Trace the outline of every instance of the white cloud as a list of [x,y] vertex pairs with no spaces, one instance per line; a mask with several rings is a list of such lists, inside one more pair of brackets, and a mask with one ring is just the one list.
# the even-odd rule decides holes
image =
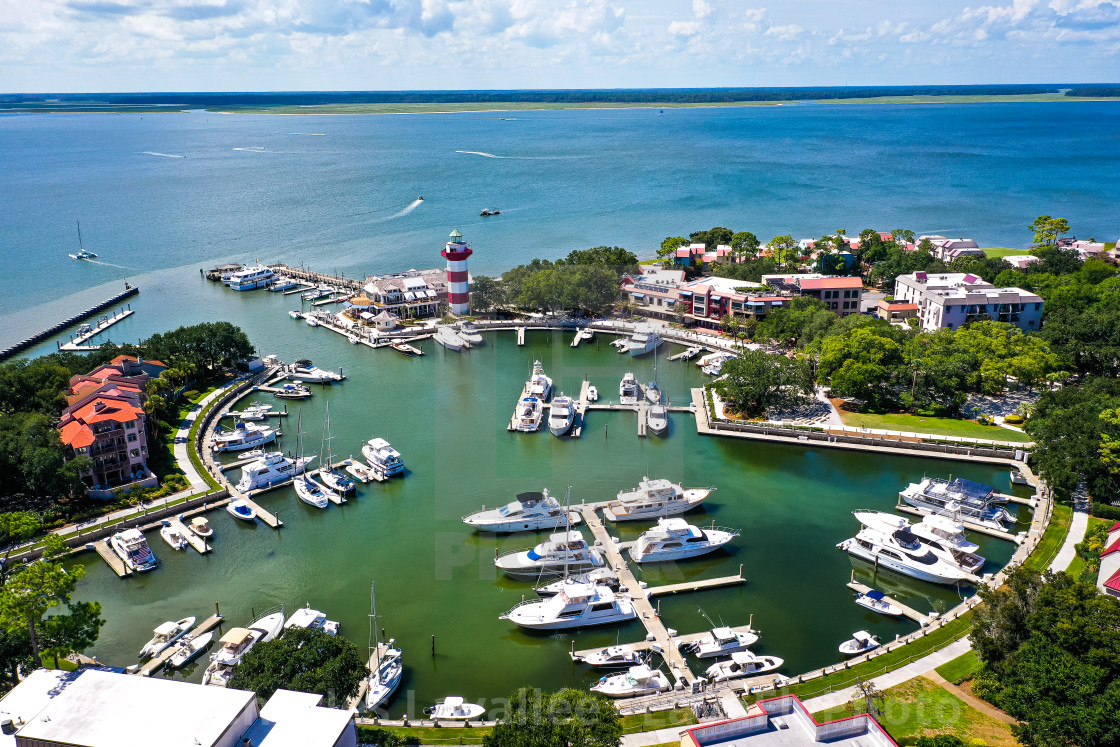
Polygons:
[[794,40],[801,36],[806,30],[797,24],[770,26],[765,33],[768,36],[773,36],[784,41]]

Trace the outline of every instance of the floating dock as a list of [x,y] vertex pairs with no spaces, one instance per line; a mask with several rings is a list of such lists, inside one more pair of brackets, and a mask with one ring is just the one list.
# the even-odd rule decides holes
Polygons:
[[170,526],[181,534],[191,547],[201,554],[209,553],[213,549],[206,543],[204,539],[188,529],[178,516],[166,520]]
[[639,403],[637,409],[637,435],[640,437],[647,437],[648,421],[647,416],[649,403],[644,397]]
[[[149,676],[164,666],[174,655],[178,650],[179,646],[173,644],[143,665],[136,673],[141,676]],[[215,614],[191,630],[188,635],[196,637],[210,631],[223,622],[224,617],[219,614]]]
[[135,313],[128,304],[126,309],[119,310],[109,317],[104,317],[89,331],[73,336],[69,343],[58,343],[58,350],[69,352],[86,352],[99,349],[99,345],[85,345],[87,341],[104,332],[114,325]]
[[[692,348],[687,348],[687,349],[679,353],[672,355],[667,358],[668,361],[689,360],[699,354],[699,352],[689,354]],[[706,352],[709,350],[705,347],[699,347],[700,352]]]
[[995,492],[993,495],[1000,500],[1021,505],[1026,505],[1033,509],[1037,505],[1037,501],[1034,497],[1030,498],[1025,498],[1003,493]]
[[645,592],[648,597],[661,596],[723,587],[744,584],[747,580],[743,577],[741,565],[739,575],[714,578],[682,583],[661,585],[646,588]]
[[123,560],[110,548],[106,539],[102,539],[91,544],[93,548],[107,563],[110,567],[121,579],[132,575],[132,571],[128,569]]
[[516,327],[517,341],[517,346],[525,346],[526,327]]
[[[898,606],[902,611],[902,615],[924,627],[931,621],[932,617],[929,615],[921,613],[899,601],[890,597],[884,596],[882,601]],[[859,594],[865,594],[873,590],[873,588],[854,580],[854,569],[853,571],[853,578],[847,585],[850,589]]]
[[0,351],[0,360],[7,358],[61,331],[66,328],[123,300],[139,293],[139,288],[126,285],[126,290],[86,310]]
[[[1024,540],[1023,534],[1012,534],[1008,531],[999,531],[971,521],[961,518],[954,518],[953,520],[960,524],[970,531],[971,531],[1012,542],[1016,544],[1021,544]],[[894,510],[901,512],[917,516],[923,516],[932,515],[932,512],[922,511],[914,507],[899,502],[896,506]]]
[[[284,524],[273,514],[269,512],[251,499],[246,495],[241,493],[232,487],[227,490],[229,490],[230,500],[241,500],[248,504],[256,513],[257,518],[272,529],[280,529]],[[284,483],[279,483],[267,489],[272,489],[286,484],[290,484],[290,480]],[[266,489],[262,489],[255,492],[262,492]]]
[[589,403],[589,391],[591,384],[589,380],[585,379],[581,385],[581,389],[576,410],[576,417],[569,435],[573,438],[580,438],[584,426]]

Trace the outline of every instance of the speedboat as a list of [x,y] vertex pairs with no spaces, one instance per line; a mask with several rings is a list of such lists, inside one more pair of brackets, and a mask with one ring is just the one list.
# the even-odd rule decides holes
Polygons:
[[211,664],[204,673],[203,684],[225,687],[233,670],[256,644],[273,640],[282,633],[284,618],[283,610],[262,617],[248,628],[232,628],[220,639],[221,647],[216,653],[211,655]]
[[590,548],[579,531],[568,531],[550,535],[549,539],[527,550],[515,551],[500,556],[493,561],[495,566],[512,578],[533,579],[543,576],[560,574],[566,571],[577,573],[603,567],[607,565],[602,554],[598,549]]
[[594,337],[594,330],[587,328],[583,328],[578,334],[579,338],[584,341],[591,341]]
[[335,470],[324,466],[317,471],[314,475],[329,489],[340,494],[353,493],[356,489],[356,483],[354,479]]
[[575,403],[572,398],[561,393],[558,397],[554,398],[550,408],[548,423],[550,431],[557,437],[562,436],[570,430],[574,422],[575,410]]
[[621,380],[619,390],[620,400],[620,404],[625,405],[637,405],[640,394],[640,390],[633,372],[627,372]]
[[656,526],[642,533],[638,539],[628,550],[631,559],[636,563],[663,562],[690,558],[709,553],[722,547],[739,535],[740,531],[715,527],[702,529],[690,524],[680,518],[660,518]]
[[480,217],[486,217],[498,215],[500,214],[500,210],[496,209],[485,208],[480,211]]
[[315,288],[304,292],[300,296],[303,301],[313,301],[323,297],[329,293],[317,288]]
[[685,489],[679,484],[672,483],[667,479],[650,479],[646,476],[635,490],[620,491],[616,499],[608,504],[604,511],[605,518],[613,522],[654,519],[683,513],[700,505],[715,488],[695,488]]
[[927,477],[916,483],[912,483],[899,494],[901,499],[923,513],[936,514],[948,517],[958,522],[967,521],[998,531],[1009,531],[1004,524],[1015,521],[1015,517],[995,499],[994,490],[991,486],[960,478],[950,481]]
[[662,397],[661,392],[656,382],[650,382],[646,385],[645,392],[645,398],[647,402],[653,405],[660,404]]
[[234,670],[233,666],[219,664],[213,660],[214,654],[211,654],[211,662],[205,671],[202,678],[201,684],[205,686],[227,687],[229,682],[232,677]]
[[372,470],[359,460],[351,458],[344,469],[357,480],[362,483],[367,483],[374,478]]
[[659,333],[651,327],[644,325],[636,327],[633,335],[630,339],[627,349],[631,356],[640,356],[651,352],[661,345],[663,341]]
[[310,388],[297,383],[286,383],[274,392],[275,397],[281,399],[293,399],[295,400],[308,398],[312,396],[312,392]]
[[326,508],[329,503],[329,498],[324,487],[309,477],[305,475],[294,481],[294,487],[298,498],[305,503],[314,507],[321,509]]
[[874,649],[881,645],[879,638],[866,631],[862,630],[854,633],[852,638],[843,642],[839,647],[839,652],[846,656],[853,656],[861,654]]
[[611,676],[606,676],[590,688],[594,692],[613,698],[626,698],[665,692],[671,689],[671,684],[667,676],[658,669],[653,669],[643,663],[629,668],[627,672]]
[[256,517],[256,512],[254,508],[244,501],[240,500],[231,500],[226,509],[228,513],[236,518],[251,522],[255,521]]
[[386,476],[392,476],[403,474],[405,467],[400,453],[395,450],[385,438],[374,438],[366,442],[362,448],[362,454],[373,468],[380,471]]
[[163,623],[153,630],[154,636],[142,647],[139,658],[143,659],[156,656],[187,633],[196,621],[196,617],[191,616],[177,621],[169,621]]
[[472,346],[482,345],[485,341],[476,326],[471,321],[463,321],[456,324],[456,330],[460,338]]
[[[948,540],[930,532],[928,527],[919,534],[907,519],[890,513],[871,511],[857,511],[852,514],[865,526],[876,526],[882,530],[907,535],[911,539],[915,539],[940,559],[970,574],[978,574],[986,563],[985,558],[973,552],[961,550],[951,545]],[[924,518],[939,520],[949,526],[947,532],[957,536],[968,545],[976,546],[963,539],[963,526],[953,524],[946,516],[928,516]]]
[[434,721],[442,720],[465,721],[479,718],[484,714],[486,709],[480,705],[464,702],[464,698],[451,696],[445,698],[443,702],[434,706],[426,707],[423,712]]
[[710,666],[705,673],[705,678],[712,682],[719,682],[737,678],[753,676],[777,670],[784,664],[784,660],[774,656],[759,656],[747,651],[741,651],[731,654],[731,659],[718,662]]
[[193,518],[189,527],[190,530],[200,537],[205,538],[211,537],[213,535],[213,531],[205,517],[199,516]]
[[648,430],[655,434],[660,435],[666,432],[668,425],[668,411],[667,406],[659,403],[650,406],[646,413]]
[[423,351],[413,346],[403,342],[392,342],[389,347],[396,352],[409,356],[423,356]]
[[136,572],[144,572],[157,568],[159,561],[151,550],[144,535],[139,529],[131,528],[122,531],[112,536],[108,544],[122,560],[129,571]]
[[459,351],[470,345],[451,327],[441,326],[438,327],[433,339],[438,344],[452,351]]
[[686,645],[688,650],[699,658],[709,658],[745,650],[759,640],[759,635],[752,629],[738,631],[726,626],[720,626],[712,629],[695,642]]
[[627,646],[617,645],[608,647],[587,655],[578,660],[582,662],[596,668],[614,668],[623,667],[627,668],[640,664],[643,660],[641,652],[633,650]]
[[543,409],[540,398],[528,396],[521,399],[517,406],[514,421],[514,430],[521,432],[534,432],[539,429],[543,418]]
[[596,386],[590,385],[587,391],[587,397],[589,402],[597,402],[599,398],[599,394]]
[[237,490],[244,493],[278,484],[303,473],[310,462],[315,459],[316,456],[288,458],[281,451],[266,453],[255,461],[243,466],[241,470],[241,478],[236,486]]
[[936,556],[929,548],[924,546],[913,533],[902,529],[891,531],[888,526],[863,526],[856,536],[839,543],[837,547],[853,556],[875,564],[876,568],[885,568],[898,573],[934,583],[946,584],[971,583],[977,580],[974,575]]
[[536,360],[534,362],[531,376],[527,383],[526,392],[528,396],[537,398],[542,402],[546,402],[551,392],[552,380],[544,372],[543,367],[540,361]]
[[166,663],[167,667],[174,669],[184,666],[201,653],[209,646],[213,639],[213,632],[207,632],[197,636],[184,636],[178,643],[176,651]]
[[389,699],[396,690],[401,681],[403,673],[403,658],[401,650],[394,646],[394,639],[389,639],[388,645],[378,649],[379,659],[377,666],[372,669],[368,682],[366,698],[366,709],[372,710],[378,707]]
[[312,609],[309,604],[303,608],[300,608],[287,619],[283,626],[285,630],[293,628],[319,630],[326,632],[328,627],[336,631],[330,635],[337,634],[337,622],[328,620],[326,614],[320,611]]
[[577,511],[566,512],[556,499],[546,489],[541,492],[526,492],[517,495],[515,500],[499,508],[482,510],[463,517],[463,522],[481,531],[499,533],[508,533],[524,531],[552,530],[563,528],[569,523],[578,524],[582,519]]
[[268,267],[257,265],[232,273],[227,284],[232,290],[245,291],[266,287],[272,283],[276,277],[276,273]]
[[684,360],[689,360],[693,358],[699,354],[703,348],[694,346],[686,349],[683,353],[679,354],[679,357]]
[[263,403],[254,401],[244,409],[240,411],[230,413],[231,416],[237,417],[244,421],[258,421],[265,420],[271,413],[273,405]]
[[714,352],[700,358],[697,362],[697,366],[701,368],[702,372],[711,376],[719,376],[722,372],[722,368],[725,363],[733,357],[731,354],[723,352]]
[[297,360],[289,371],[288,378],[293,379],[306,383],[329,383],[340,382],[346,378],[341,373],[322,369],[312,364],[311,360]]
[[638,616],[630,597],[618,596],[607,587],[591,584],[579,584],[567,582],[560,593],[542,600],[529,600],[521,603],[499,617],[500,620],[508,620],[523,628],[539,630],[552,630],[569,629],[627,622]]
[[276,432],[272,427],[242,422],[238,422],[234,429],[218,428],[213,435],[213,451],[218,452],[225,452],[238,451],[256,448],[276,441]]
[[565,585],[570,583],[602,585],[614,591],[620,591],[620,583],[618,574],[612,569],[608,567],[600,567],[587,572],[576,574],[571,574],[567,577],[533,589],[541,597],[553,596],[563,591]]
[[178,530],[169,524],[166,524],[160,528],[160,535],[169,546],[176,550],[182,550],[186,548],[188,544],[187,539]]
[[318,318],[314,315],[315,311],[306,315],[304,319],[306,324],[311,327],[316,327],[320,326],[320,322]]
[[855,603],[867,609],[878,613],[884,615],[895,617],[899,617],[903,614],[903,610],[899,606],[886,601],[884,592],[872,589],[855,597]]

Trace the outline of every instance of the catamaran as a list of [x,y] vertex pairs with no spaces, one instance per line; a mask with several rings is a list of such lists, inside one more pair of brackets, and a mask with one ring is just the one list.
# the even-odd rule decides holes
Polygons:
[[82,241],[80,229],[80,222],[77,222],[78,233],[80,248],[78,252],[69,254],[70,258],[77,260],[83,260],[97,258],[98,254],[88,250],[85,250]]

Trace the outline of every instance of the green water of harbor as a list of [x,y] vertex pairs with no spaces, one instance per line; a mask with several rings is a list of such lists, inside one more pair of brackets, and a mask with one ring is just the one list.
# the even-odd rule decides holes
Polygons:
[[[409,470],[403,479],[363,486],[346,505],[317,510],[299,502],[290,487],[271,492],[259,500],[285,522],[281,532],[239,522],[222,512],[211,513],[214,553],[174,552],[152,531],[148,539],[161,561],[159,570],[122,581],[92,552],[77,559],[89,569],[76,596],[102,601],[106,623],[93,655],[113,667],[130,665],[153,627],[165,620],[212,613],[217,602],[231,624],[247,624],[253,614],[282,603],[289,611],[308,603],[343,623],[341,632],[364,650],[368,641],[369,584],[375,580],[381,624],[405,651],[406,679],[390,712],[411,714],[449,694],[480,702],[504,696],[519,685],[588,687],[599,675],[568,660],[567,650],[642,639],[642,625],[548,635],[526,633],[497,617],[531,592],[528,584],[501,579],[491,565],[495,552],[529,546],[545,535],[527,534],[498,539],[469,532],[459,519],[470,511],[507,502],[518,492],[547,488],[560,497],[570,484],[573,503],[606,500],[647,476],[718,488],[691,520],[742,529],[729,552],[637,573],[652,584],[736,574],[742,564],[747,584],[661,600],[663,619],[683,634],[709,627],[700,610],[717,623],[745,624],[751,616],[762,637],[755,650],[785,658],[784,674],[794,674],[838,661],[837,646],[855,630],[868,629],[886,640],[915,629],[913,623],[880,618],[853,604],[846,584],[855,566],[865,581],[921,610],[946,610],[959,600],[959,591],[882,573],[876,578],[834,546],[857,531],[852,509],[892,509],[899,489],[924,475],[961,476],[1009,489],[1006,470],[990,466],[697,436],[691,414],[673,414],[667,437],[637,438],[633,412],[592,412],[579,440],[505,431],[515,402],[534,359],[540,359],[559,390],[576,395],[585,376],[597,385],[603,400],[617,400],[620,376],[631,369],[642,382],[654,378],[654,356],[636,360],[616,353],[605,335],[572,350],[571,333],[530,332],[523,348],[510,332],[486,335],[486,344],[467,353],[449,352],[426,340],[424,357],[413,359],[357,345],[326,329],[313,329],[285,314],[300,301],[264,292],[240,294],[210,284],[202,293],[215,296],[260,347],[289,361],[303,357],[346,374],[345,384],[319,389],[301,406],[307,451],[319,452],[327,401],[330,406],[335,459],[358,453],[364,440],[383,435],[401,452]],[[679,347],[666,345],[658,353],[657,379],[672,404],[688,404],[690,389],[708,380],[692,363],[665,361]],[[993,571],[1014,551],[1010,542],[975,536]],[[281,447],[295,450],[296,417],[287,417]],[[199,681],[206,658],[175,676]],[[631,540],[643,525],[612,532]]]

